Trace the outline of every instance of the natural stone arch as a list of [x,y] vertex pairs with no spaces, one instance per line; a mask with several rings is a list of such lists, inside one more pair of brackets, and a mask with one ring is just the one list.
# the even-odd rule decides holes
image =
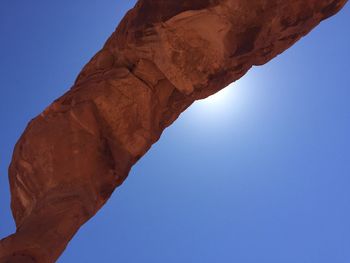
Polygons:
[[84,68],[71,89],[30,122],[16,146],[9,172],[12,197],[12,208],[17,227],[17,232],[0,242],[0,262],[55,262],[78,229],[102,207],[116,187],[125,180],[131,167],[159,138],[163,130],[173,122],[194,101],[211,95],[243,76],[253,65],[262,65],[288,48],[322,21],[340,10],[347,0],[296,0],[292,1],[272,0],[218,0],[172,1],[140,0],[133,9],[129,11],[105,45]]

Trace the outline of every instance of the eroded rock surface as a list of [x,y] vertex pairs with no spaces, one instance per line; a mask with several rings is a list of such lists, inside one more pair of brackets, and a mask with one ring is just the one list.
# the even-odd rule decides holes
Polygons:
[[0,262],[55,262],[78,229],[102,207],[117,186],[125,180],[131,167],[159,138],[163,130],[197,99],[201,99],[213,94],[244,75],[254,65],[262,65],[288,48],[322,21],[341,9],[347,0],[170,0],[140,0],[133,9],[129,11],[105,45],[84,68],[71,89],[30,122],[17,144],[9,170],[12,199],[12,209],[17,227],[16,233],[2,240],[0,244]]

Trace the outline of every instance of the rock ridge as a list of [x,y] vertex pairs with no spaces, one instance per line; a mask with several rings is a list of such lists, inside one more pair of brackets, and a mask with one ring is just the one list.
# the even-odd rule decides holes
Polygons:
[[0,241],[0,262],[55,262],[81,225],[91,218],[105,203],[113,192],[126,178],[131,168],[160,137],[163,130],[174,122],[180,114],[196,100],[208,97],[240,78],[254,65],[263,65],[291,46],[309,32],[323,20],[335,14],[346,4],[347,0],[256,0],[252,1],[238,0],[183,0],[175,1],[139,0],[134,8],[129,11],[101,50],[84,67],[71,88],[29,123],[15,147],[9,173],[11,192],[11,206],[17,228],[16,233]]

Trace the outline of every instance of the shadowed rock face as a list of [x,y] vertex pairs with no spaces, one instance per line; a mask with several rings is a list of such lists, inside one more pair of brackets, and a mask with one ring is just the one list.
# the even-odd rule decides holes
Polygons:
[[133,9],[129,11],[105,45],[82,70],[72,88],[29,123],[15,148],[9,171],[12,199],[12,209],[17,227],[16,233],[2,240],[0,244],[0,262],[55,262],[78,229],[102,207],[117,186],[125,180],[131,167],[159,138],[163,130],[173,122],[193,102],[213,94],[244,75],[254,65],[262,65],[288,48],[322,21],[340,10],[347,1],[343,0],[187,0],[172,1],[140,0]]

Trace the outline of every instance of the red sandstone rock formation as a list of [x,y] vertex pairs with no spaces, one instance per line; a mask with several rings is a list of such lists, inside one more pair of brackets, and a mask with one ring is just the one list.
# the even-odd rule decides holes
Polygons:
[[29,123],[16,146],[9,172],[12,197],[12,209],[17,227],[16,233],[2,240],[0,244],[0,262],[55,262],[78,229],[102,207],[116,187],[125,180],[131,167],[159,138],[163,130],[197,99],[201,99],[213,94],[244,75],[254,65],[262,65],[288,48],[322,21],[340,10],[347,0],[220,0],[140,0],[134,8],[130,10],[104,46],[83,69],[72,88]]

